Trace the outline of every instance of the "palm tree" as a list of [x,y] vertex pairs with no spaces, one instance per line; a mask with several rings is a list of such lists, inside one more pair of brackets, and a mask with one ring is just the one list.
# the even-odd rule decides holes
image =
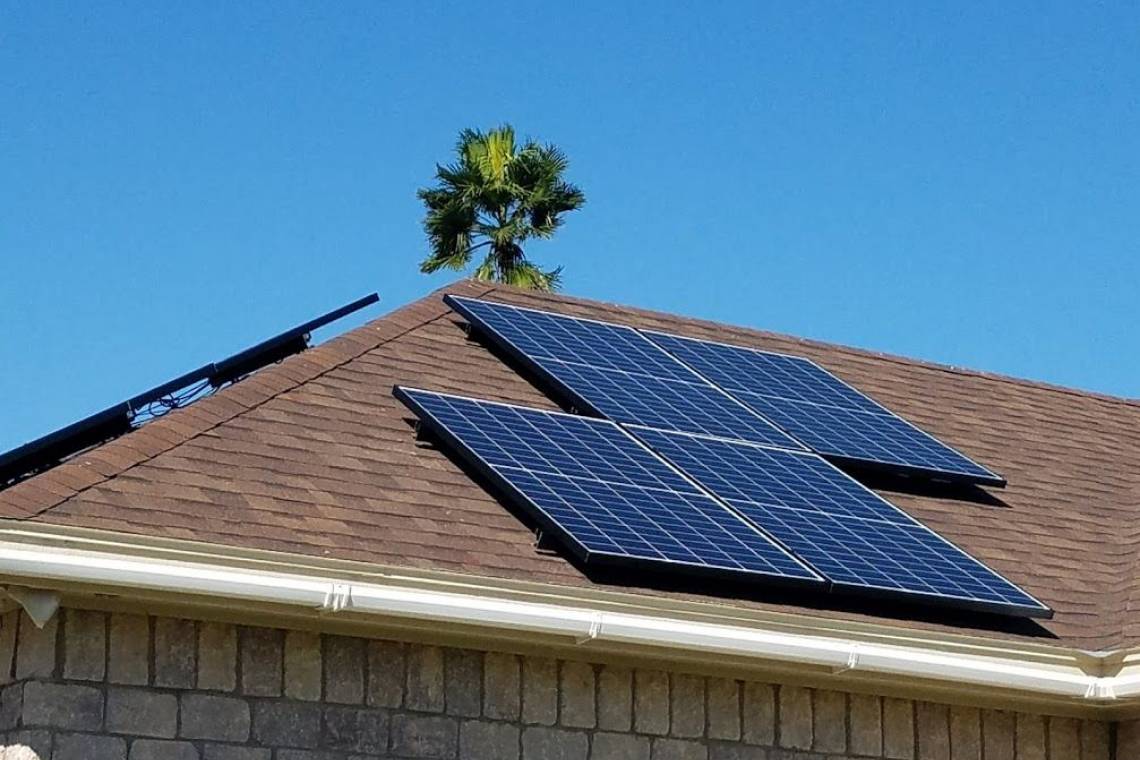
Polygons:
[[508,124],[486,132],[468,129],[461,132],[456,148],[457,162],[446,166],[436,165],[436,186],[417,191],[426,208],[424,226],[432,252],[419,266],[427,274],[443,269],[461,270],[467,267],[476,251],[486,248],[486,256],[474,271],[474,277],[539,290],[557,290],[562,267],[544,271],[527,259],[521,244],[532,238],[550,238],[562,223],[562,213],[580,208],[586,200],[580,189],[561,178],[568,165],[567,157],[556,147],[531,141],[517,147],[514,131]]

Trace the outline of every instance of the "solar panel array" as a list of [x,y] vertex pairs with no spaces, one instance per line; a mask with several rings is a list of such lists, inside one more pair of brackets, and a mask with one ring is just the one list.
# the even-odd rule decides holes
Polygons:
[[[796,580],[822,576],[833,588],[869,593],[883,593],[962,607],[1030,616],[1049,616],[1049,609],[819,456],[872,461],[907,472],[935,472],[989,483],[999,477],[922,432],[808,360],[682,338],[502,304],[448,296],[447,301],[479,331],[542,377],[573,406],[617,423],[472,401],[432,395],[430,409],[419,392],[400,390],[408,404],[546,521],[558,528],[580,555],[654,562]],[[742,526],[752,528],[766,543],[754,543]]]
[[490,474],[547,530],[561,536],[586,561],[650,562],[684,566],[691,570],[764,576],[787,582],[823,584],[820,577],[733,512],[687,480],[615,424],[603,420],[542,411],[399,387],[395,393],[426,423],[455,446],[469,462]]
[[837,586],[899,592],[982,607],[990,605],[1039,613],[1044,606],[1018,588],[816,455],[657,430],[635,429],[634,433],[670,462],[809,563]]
[[991,485],[1005,485],[1003,478],[905,421],[808,359],[647,331],[649,339],[762,416],[770,420],[813,451],[830,458],[889,467],[902,472],[915,472]]
[[471,299],[448,296],[446,301],[517,358],[551,382],[574,407],[620,422],[740,439],[793,448],[803,448],[774,425],[712,385],[632,328]]

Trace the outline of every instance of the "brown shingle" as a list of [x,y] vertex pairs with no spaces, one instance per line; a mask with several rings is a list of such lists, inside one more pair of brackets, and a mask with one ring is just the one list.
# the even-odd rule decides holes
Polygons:
[[[300,355],[0,493],[0,517],[413,567],[581,586],[592,583],[575,566],[554,555],[536,552],[531,531],[446,456],[413,436],[410,412],[390,395],[395,383],[551,409],[557,404],[478,343],[467,339],[456,318],[441,302],[441,291]],[[462,281],[444,290],[810,357],[928,431],[1005,475],[1011,482],[994,504],[901,493],[886,493],[893,502],[1047,602],[1057,614],[1035,631],[1089,650],[1140,642],[1140,588],[1133,569],[1140,543],[1140,529],[1133,517],[1140,504],[1140,403],[619,306]],[[758,598],[717,601],[751,607],[799,611],[793,604]],[[970,620],[973,634],[997,636],[1033,635],[1034,629],[992,630]],[[948,621],[880,618],[901,626],[947,628]],[[868,612],[814,609],[805,614],[869,618]],[[637,593],[701,598],[697,594],[626,587]]]

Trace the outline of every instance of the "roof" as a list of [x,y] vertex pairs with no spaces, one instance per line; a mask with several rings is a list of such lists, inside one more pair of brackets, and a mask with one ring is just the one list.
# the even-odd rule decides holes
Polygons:
[[[887,624],[1005,638],[1034,638],[1094,651],[1140,643],[1140,584],[1133,569],[1140,549],[1140,403],[1132,401],[621,306],[464,281],[435,293],[81,455],[0,492],[0,519],[94,529],[372,563],[583,587],[599,585],[636,593]],[[447,292],[807,356],[943,440],[1009,478],[1006,490],[965,494],[881,492],[900,507],[1038,597],[1056,611],[1052,621],[1016,621],[866,604],[848,607],[755,589],[648,584],[637,578],[596,576],[553,552],[537,550],[531,529],[444,452],[414,436],[412,415],[390,392],[398,384],[550,409],[559,407],[537,387],[464,332],[460,319],[441,302]]]

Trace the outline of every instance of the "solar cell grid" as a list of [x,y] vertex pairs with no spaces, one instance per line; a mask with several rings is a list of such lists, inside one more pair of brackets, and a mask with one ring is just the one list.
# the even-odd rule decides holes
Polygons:
[[759,534],[754,535],[718,504],[700,494],[636,489],[601,481],[582,480],[509,469],[501,472],[593,554],[606,554],[806,578],[812,577],[774,546],[758,550]]
[[536,363],[566,389],[584,409],[618,422],[635,424],[759,442],[782,447],[803,450],[802,446],[765,419],[744,407],[741,403],[708,384],[679,383],[643,375],[634,375],[600,369],[589,366],[539,358]]
[[478,327],[551,381],[561,395],[581,410],[602,416],[610,420],[754,441],[796,449],[804,448],[767,420],[693,372],[632,328],[551,314],[502,304],[448,296],[446,301]]
[[477,319],[484,327],[494,331],[528,357],[553,359],[623,372],[694,383],[704,382],[689,369],[656,346],[635,329],[619,325],[565,316],[504,304],[447,295],[447,302],[466,316]]
[[739,508],[837,585],[855,588],[902,592],[962,601],[979,605],[992,605],[1042,613],[1047,612],[1042,604],[921,525],[902,525],[881,521],[849,519],[753,504],[741,504]]
[[730,510],[700,490],[619,427],[607,421],[536,410],[399,387],[394,393],[470,462],[485,470],[547,529],[562,537],[569,547],[588,561],[620,561],[682,564],[692,570],[760,575],[788,582],[823,583],[816,574]]
[[487,402],[480,402],[439,394],[417,393],[414,397],[438,420],[470,446],[490,465],[497,468],[508,467],[659,489],[697,492],[693,485],[659,462],[651,453],[640,447],[631,445],[626,434],[616,427],[585,418]]
[[721,498],[731,502],[747,501],[808,511],[904,523],[913,523],[911,518],[816,455],[647,429],[631,426],[631,431],[674,465]]
[[809,360],[742,347],[646,331],[650,339],[704,377],[817,453],[833,458],[892,468],[902,472],[919,473],[1002,486],[1003,478],[916,427]]
[[827,456],[887,464],[934,473],[966,476],[984,481],[998,476],[894,415],[870,415],[862,412],[835,407],[810,404],[765,397],[737,391],[738,399],[785,430],[812,450]]
[[1042,615],[1049,610],[1020,589],[814,454],[796,452],[631,426],[631,431],[673,464],[783,544],[837,586],[914,595],[994,610]]
[[730,391],[744,391],[761,395],[861,410],[877,414],[890,414],[883,407],[809,360],[804,358],[703,341],[662,333],[646,331],[646,335],[655,343],[719,386]]

